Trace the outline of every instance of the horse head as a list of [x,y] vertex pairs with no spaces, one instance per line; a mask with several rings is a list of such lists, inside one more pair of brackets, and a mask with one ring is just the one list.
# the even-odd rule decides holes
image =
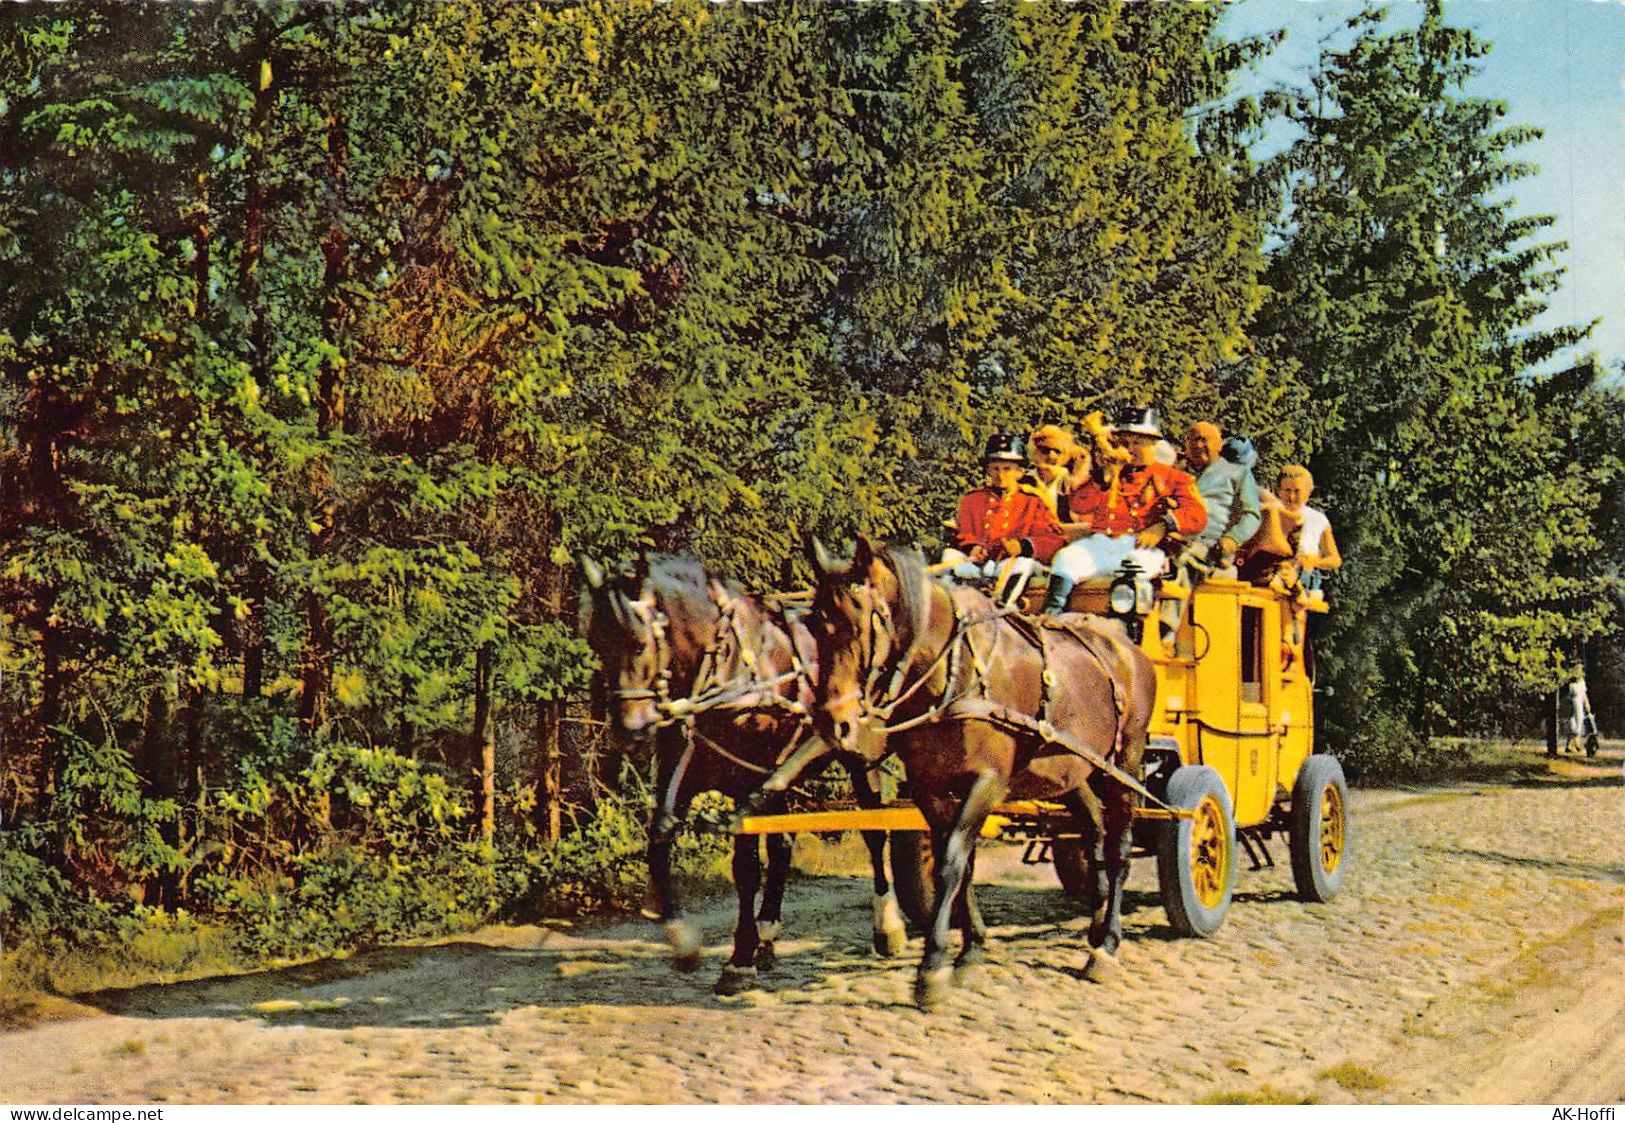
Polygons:
[[845,561],[836,560],[816,538],[809,542],[809,553],[814,563],[817,583],[808,625],[817,646],[820,675],[813,716],[815,731],[831,746],[844,753],[858,751],[861,725],[874,708],[873,689],[882,669],[893,660],[897,642],[895,619],[900,603],[901,583],[885,552],[876,550],[866,538],[859,536],[852,558]]
[[583,616],[587,641],[598,658],[615,704],[614,717],[621,730],[634,737],[651,731],[663,721],[660,705],[669,692],[671,665],[665,615],[649,585],[647,560],[640,557],[636,563],[611,576],[591,557],[583,556],[578,563],[586,588]]

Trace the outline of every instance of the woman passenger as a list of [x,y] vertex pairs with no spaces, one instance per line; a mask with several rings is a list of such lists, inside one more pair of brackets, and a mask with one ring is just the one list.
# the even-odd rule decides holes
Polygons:
[[1314,486],[1313,476],[1305,466],[1293,464],[1283,468],[1278,479],[1276,494],[1289,523],[1297,523],[1298,529],[1292,536],[1295,548],[1295,562],[1299,575],[1299,582],[1305,590],[1316,590],[1321,587],[1325,572],[1339,568],[1342,562],[1328,518],[1322,511],[1307,505]]

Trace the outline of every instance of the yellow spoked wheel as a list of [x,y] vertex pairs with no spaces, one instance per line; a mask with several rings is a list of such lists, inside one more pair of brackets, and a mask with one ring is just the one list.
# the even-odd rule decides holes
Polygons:
[[1157,847],[1159,889],[1171,926],[1181,935],[1206,937],[1220,928],[1231,901],[1236,871],[1236,837],[1230,797],[1217,771],[1207,766],[1186,766],[1178,768],[1169,779],[1165,800],[1172,807],[1193,812],[1190,816],[1163,823]]
[[1347,786],[1340,763],[1329,755],[1312,755],[1305,760],[1294,785],[1289,820],[1289,841],[1294,880],[1301,898],[1313,902],[1328,901],[1341,890],[1346,871],[1350,837]]
[[1342,796],[1336,785],[1327,785],[1322,792],[1320,819],[1320,849],[1322,867],[1330,871],[1337,869],[1343,857],[1345,836],[1345,813]]
[[1191,877],[1196,896],[1203,906],[1210,909],[1220,907],[1229,890],[1230,842],[1224,810],[1212,796],[1203,799],[1197,807],[1191,830],[1190,849]]

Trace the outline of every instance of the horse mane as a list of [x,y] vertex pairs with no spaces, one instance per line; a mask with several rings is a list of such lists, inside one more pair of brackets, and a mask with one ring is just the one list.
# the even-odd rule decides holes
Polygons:
[[887,545],[880,548],[877,553],[890,565],[898,581],[900,608],[912,635],[929,613],[929,596],[933,582],[927,570],[927,565],[922,555],[913,548]]
[[710,601],[709,588],[713,578],[698,560],[688,555],[656,554],[649,556],[647,584],[659,599],[696,599]]
[[646,565],[641,576],[623,572],[614,574],[597,594],[590,587],[582,590],[580,617],[584,632],[594,629],[601,605],[614,616],[621,611],[615,607],[617,599],[638,600],[649,594],[663,603],[679,602],[708,607],[715,613],[716,606],[709,593],[712,577],[696,559],[685,555],[651,554],[646,556]]

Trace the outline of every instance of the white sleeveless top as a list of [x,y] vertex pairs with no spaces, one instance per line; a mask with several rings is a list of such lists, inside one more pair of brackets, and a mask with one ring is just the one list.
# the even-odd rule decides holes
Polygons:
[[1302,521],[1297,549],[1298,554],[1320,554],[1325,534],[1331,530],[1328,517],[1320,510],[1306,506],[1301,511]]

